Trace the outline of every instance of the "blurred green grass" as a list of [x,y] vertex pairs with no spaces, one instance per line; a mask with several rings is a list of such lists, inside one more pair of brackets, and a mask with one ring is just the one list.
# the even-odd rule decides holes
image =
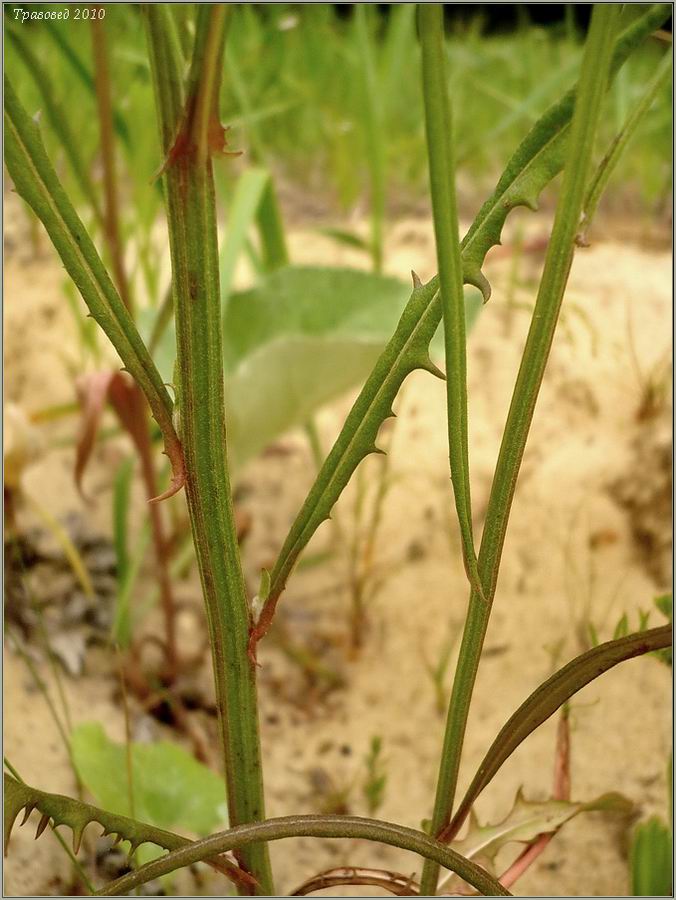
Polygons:
[[[362,199],[368,203],[373,176],[373,104],[364,95],[363,36],[356,15],[339,15],[331,4],[236,5],[229,33],[221,111],[224,122],[231,124],[230,147],[245,151],[242,159],[216,169],[226,185],[247,164],[258,163],[322,203],[344,211]],[[480,16],[449,28],[448,41],[450,84],[455,112],[461,197],[470,202],[483,197],[532,122],[576,80],[582,41],[569,16],[563,24],[545,28],[530,24],[523,14],[518,29],[504,34],[487,34]],[[424,199],[428,195],[415,11],[412,5],[391,6],[386,14],[376,5],[363,8],[374,68],[382,177],[389,206]],[[133,3],[106,6],[120,148],[128,203],[125,227],[149,231],[160,210],[160,193],[152,178],[160,163],[144,40],[138,8]],[[94,94],[89,80],[92,70],[89,22],[69,21],[16,23],[12,6],[5,6],[6,69],[29,111],[43,108],[38,90],[10,37],[14,29],[28,37],[78,138],[80,153],[96,170],[97,132]],[[671,93],[668,84],[658,97],[614,175],[616,193],[650,211],[671,188]],[[598,151],[599,160],[664,54],[672,48],[653,38],[624,66],[609,96]],[[53,129],[44,129],[48,147],[75,196],[79,195]],[[187,44],[190,39],[190,13],[178,4],[174,14]],[[151,246],[140,254],[140,264],[152,271]],[[624,16],[634,16],[636,8],[626,4]]]

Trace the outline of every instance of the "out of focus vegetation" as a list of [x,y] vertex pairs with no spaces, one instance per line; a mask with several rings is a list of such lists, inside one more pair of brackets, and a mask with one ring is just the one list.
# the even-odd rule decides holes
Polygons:
[[[230,147],[244,151],[247,165],[255,162],[270,168],[287,182],[307,189],[304,203],[312,210],[313,201],[345,209],[362,199],[367,203],[376,183],[381,183],[389,206],[413,202],[426,193],[426,167],[421,95],[418,82],[419,54],[414,5],[363,7],[363,21],[352,9],[329,4],[237,5],[230,28],[222,102],[222,119],[231,125]],[[482,14],[447,21],[449,67],[456,128],[461,196],[472,213],[474,194],[483,196],[528,127],[576,80],[584,35],[571,11],[562,22],[540,27],[528,21],[527,8],[520,6],[517,27],[503,33],[488,30]],[[88,23],[84,21],[17,23],[11,6],[5,6],[6,68],[29,110],[36,111],[44,106],[26,63],[11,36],[17,32],[49,74],[53,91],[74,129],[85,161],[97,157],[98,139]],[[160,191],[148,181],[159,160],[148,67],[138,7],[132,4],[106,5],[106,23],[112,55],[111,76],[115,85],[117,127],[126,155],[126,173],[135,198],[128,211],[148,222],[159,211]],[[634,209],[660,209],[669,195],[671,172],[671,91],[666,84],[634,138],[632,152],[624,154],[613,179]],[[663,42],[652,38],[622,68],[608,96],[599,143],[600,154],[620,128],[666,50]],[[52,128],[44,130],[50,151],[59,159],[58,138]],[[637,15],[642,6],[627,4],[624,17]],[[227,169],[234,174],[241,167],[236,163]]]

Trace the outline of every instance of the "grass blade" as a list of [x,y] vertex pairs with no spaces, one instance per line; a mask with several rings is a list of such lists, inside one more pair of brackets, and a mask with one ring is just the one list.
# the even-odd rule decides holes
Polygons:
[[32,208],[45,227],[71,278],[78,288],[93,317],[108,336],[127,369],[146,395],[153,414],[164,436],[166,452],[172,464],[173,475],[171,487],[159,499],[176,493],[183,486],[184,474],[182,451],[172,420],[173,405],[166,388],[128,312],[118,294],[87,232],[65,193],[47,156],[36,124],[26,113],[10,83],[5,78],[5,163],[18,192]]
[[448,826],[438,837],[443,842],[450,841],[456,836],[478,796],[490,782],[504,763],[527,737],[549,718],[575,694],[602,674],[622,662],[672,645],[672,625],[666,625],[661,627],[604,643],[575,658],[538,687],[515,712],[503,727],[491,745],[479,767],[474,778]]
[[99,200],[86,163],[80,154],[80,144],[71,130],[68,118],[65,114],[52,89],[52,82],[30,45],[24,38],[20,29],[6,28],[10,42],[17,50],[40,92],[49,122],[55,133],[59,137],[60,143],[69,161],[76,179],[93,212],[98,223],[103,225],[103,216]]
[[254,221],[267,182],[270,176],[266,169],[252,168],[245,171],[237,182],[231,204],[228,219],[228,232],[220,252],[219,266],[220,270],[220,286],[223,317],[234,278],[235,268],[246,241],[251,226]]
[[468,443],[466,345],[463,279],[455,185],[455,170],[451,110],[448,96],[443,25],[443,8],[437,4],[420,4],[418,8],[422,54],[422,73],[430,182],[441,302],[443,313],[446,368],[447,412],[450,469],[462,542],[465,568],[472,588],[482,597],[483,593],[478,573],[472,525]]
[[671,831],[659,818],[653,817],[637,826],[632,837],[632,844],[630,850],[630,867],[632,886],[632,895],[638,897],[651,897],[670,896],[672,891],[673,839]]
[[[63,58],[71,68],[82,84],[95,100],[95,81],[93,76],[71,45],[65,36],[65,30],[54,21],[46,19],[44,23],[46,29]],[[129,152],[131,146],[131,138],[126,122],[118,110],[113,110],[113,116],[116,132]]]
[[599,166],[589,188],[584,205],[584,216],[581,230],[584,239],[590,227],[600,199],[617,164],[622,154],[641,121],[650,108],[655,98],[664,85],[668,83],[671,74],[672,60],[671,52],[666,52],[645,92],[628,117],[623,127],[611,144]]
[[261,246],[261,260],[265,271],[270,272],[289,264],[289,256],[281,213],[272,177],[269,177],[262,194],[257,214],[257,223]]
[[384,132],[371,38],[368,20],[368,4],[356,4],[355,9],[355,33],[359,62],[361,85],[360,109],[370,181],[371,227],[371,253],[374,271],[378,273],[382,271],[383,257],[383,225],[385,214],[385,171]]

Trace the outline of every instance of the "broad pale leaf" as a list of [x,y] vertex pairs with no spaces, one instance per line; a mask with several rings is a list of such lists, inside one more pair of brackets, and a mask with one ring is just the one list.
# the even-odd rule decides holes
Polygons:
[[[198,762],[179,746],[165,741],[150,744],[132,743],[131,747],[134,814],[141,819],[163,828],[178,827],[202,836],[218,828],[227,825],[227,810],[222,781],[217,774]],[[127,773],[126,746],[110,741],[99,723],[83,723],[74,730],[72,737],[73,761],[82,780],[101,806],[112,812],[127,816],[131,815]]]
[[[252,289],[231,294],[224,319],[224,356],[228,444],[233,465],[239,466],[283,433],[306,422],[318,409],[365,380],[395,329],[411,292],[410,285],[397,279],[346,268],[288,266],[271,274]],[[175,339],[173,329],[168,328],[156,355],[156,362],[165,380],[172,380]],[[467,328],[472,325],[481,306],[480,294],[471,288],[466,292]],[[432,345],[433,356],[444,356],[439,333]]]

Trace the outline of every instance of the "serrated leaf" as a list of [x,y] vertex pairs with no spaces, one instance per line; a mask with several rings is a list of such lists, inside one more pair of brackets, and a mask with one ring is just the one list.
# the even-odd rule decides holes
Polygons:
[[[391,415],[391,405],[403,381],[414,367],[430,368],[421,362],[441,320],[442,310],[438,290],[438,275],[423,286],[414,280],[414,289],[395,332],[382,353],[354,405],[332,450],[319,473],[311,492],[293,524],[273,569],[271,594],[257,627],[251,632],[250,655],[254,659],[256,643],[266,632],[287,579],[300,553],[321,523],[325,520],[341,491],[364,456],[373,451],[375,436],[384,419]],[[571,91],[537,122],[512,157],[492,196],[487,200],[461,244],[464,282],[479,288],[487,300],[491,288],[480,270],[489,248],[499,242],[501,230],[509,211],[519,205],[536,206],[538,194],[562,168],[565,155],[565,143],[574,105],[575,92]],[[655,6],[624,30],[615,43],[611,66],[611,77],[636,46],[668,17],[670,9],[666,3]],[[410,350],[416,347],[416,360],[411,367]]]
[[[4,777],[4,851],[7,855],[12,828],[20,812],[24,811],[23,825],[33,810],[37,810],[42,814],[41,823],[45,816],[56,826],[65,825],[72,830],[74,851],[78,851],[85,828],[94,821],[103,827],[103,834],[118,835],[135,849],[144,844],[152,844],[169,851],[187,847],[192,841],[176,834],[126,816],[118,815],[66,796],[41,791],[17,780],[5,772]],[[209,863],[235,881],[251,885],[251,877],[221,856],[220,860],[212,859]]]
[[[464,857],[479,863],[488,871],[494,873],[496,855],[509,843],[530,844],[543,835],[553,835],[568,822],[581,813],[595,811],[629,817],[634,809],[634,804],[619,793],[608,793],[588,802],[573,802],[562,800],[528,801],[520,790],[517,794],[513,807],[504,819],[496,824],[480,825],[475,816],[471,816],[468,831],[463,839],[453,841],[450,846]],[[446,891],[454,891],[458,886],[459,879],[454,875],[445,886]]]
[[528,844],[540,835],[553,833],[581,812],[600,811],[626,816],[630,815],[634,807],[631,802],[620,794],[608,793],[588,802],[574,802],[558,800],[528,801],[519,790],[512,809],[502,821],[494,825],[480,825],[476,819],[470,825],[467,835],[461,840],[453,841],[450,846],[468,859],[481,859],[492,864],[498,852],[506,845],[512,842]]
[[270,596],[256,626],[251,633],[250,654],[254,659],[256,642],[266,633],[287,579],[300,553],[321,523],[329,517],[332,508],[360,462],[368,455],[377,451],[376,440],[382,421],[393,415],[392,405],[405,378],[417,368],[440,374],[429,358],[429,344],[440,322],[440,305],[429,302],[438,293],[434,281],[415,287],[392,338],[376,362],[346,420],[342,430],[321,469],[291,529],[271,574]]
[[[164,741],[150,744],[131,743],[133,801],[135,814],[144,820],[163,828],[177,827],[203,836],[228,822],[223,783],[217,774],[200,763],[178,745]],[[99,723],[84,723],[74,728],[71,741],[73,762],[83,783],[102,806],[112,812],[127,816],[131,813],[127,774],[127,751],[124,745],[111,742]]]

